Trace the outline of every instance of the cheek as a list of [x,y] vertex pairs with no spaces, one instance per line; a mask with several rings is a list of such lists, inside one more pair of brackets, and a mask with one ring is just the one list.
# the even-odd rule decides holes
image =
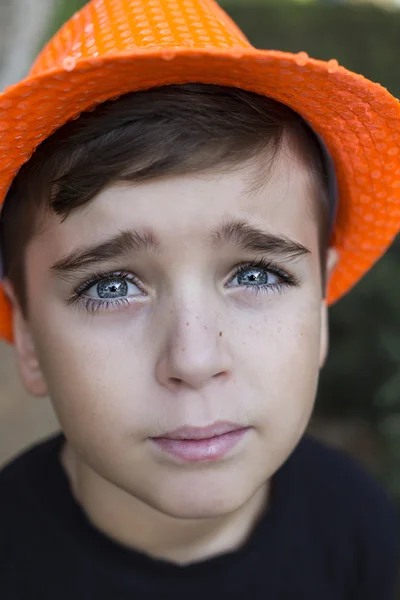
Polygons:
[[109,439],[115,436],[131,433],[133,428],[140,433],[146,415],[144,403],[139,400],[145,396],[144,384],[146,368],[133,345],[128,351],[126,341],[116,337],[111,340],[101,335],[90,338],[83,336],[73,327],[62,326],[57,332],[53,326],[44,324],[40,329],[40,336],[36,336],[39,359],[53,405],[61,424],[67,432],[72,431],[74,436],[85,435],[90,431],[91,436],[106,432]]
[[244,320],[240,329],[233,340],[236,350],[242,361],[256,365],[262,374],[273,375],[272,382],[284,379],[283,383],[290,383],[298,378],[302,379],[318,370],[320,343],[321,319],[320,308],[315,304],[294,310],[277,310],[269,312],[255,314],[251,320]]
[[249,330],[253,335],[247,336],[242,352],[242,364],[246,366],[242,376],[257,388],[258,408],[261,422],[266,430],[270,441],[289,438],[298,432],[302,433],[308,422],[315,398],[319,374],[320,314],[316,307],[307,311],[288,313],[285,317],[275,319],[273,326],[264,321],[257,325],[253,324]]

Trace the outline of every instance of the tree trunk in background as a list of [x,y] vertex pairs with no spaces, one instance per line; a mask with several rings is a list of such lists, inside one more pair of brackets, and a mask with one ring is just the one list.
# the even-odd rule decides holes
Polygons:
[[60,0],[0,0],[0,90],[16,82],[27,74],[33,59],[40,49],[49,23],[52,18]]

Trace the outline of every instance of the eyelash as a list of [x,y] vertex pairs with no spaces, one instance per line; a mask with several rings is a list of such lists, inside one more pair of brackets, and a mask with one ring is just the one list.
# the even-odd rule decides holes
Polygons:
[[[118,308],[122,306],[130,304],[127,298],[106,299],[100,300],[95,298],[85,297],[82,295],[94,285],[105,279],[117,278],[124,279],[132,283],[141,289],[141,284],[139,279],[130,272],[126,271],[112,272],[99,272],[95,273],[86,281],[75,289],[72,296],[68,301],[68,305],[76,305],[82,303],[87,311],[93,315],[102,310],[106,311],[110,308]],[[281,291],[286,288],[298,286],[300,282],[295,276],[288,273],[281,268],[275,263],[261,258],[256,260],[238,265],[234,270],[230,279],[234,279],[243,271],[254,269],[258,269],[268,271],[281,278],[279,283],[256,285],[243,284],[241,287],[249,289],[254,293],[277,291]]]
[[114,271],[112,272],[96,272],[92,274],[89,280],[87,280],[76,288],[68,302],[69,305],[77,305],[82,303],[87,311],[93,315],[102,310],[106,311],[110,308],[118,308],[129,304],[129,300],[125,298],[106,299],[100,300],[95,298],[85,297],[82,295],[94,285],[105,279],[119,278],[124,279],[135,285],[141,290],[141,285],[139,279],[129,271]]
[[257,285],[249,285],[243,284],[242,287],[249,288],[251,289],[253,293],[258,293],[262,292],[267,293],[274,290],[281,291],[285,288],[298,286],[300,282],[297,277],[288,273],[275,263],[262,258],[256,260],[238,265],[234,270],[231,279],[234,278],[244,271],[254,269],[258,269],[268,271],[280,277],[282,281],[278,283]]

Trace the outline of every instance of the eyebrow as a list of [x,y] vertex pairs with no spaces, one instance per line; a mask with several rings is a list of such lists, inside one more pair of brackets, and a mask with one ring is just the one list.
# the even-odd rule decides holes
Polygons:
[[[162,249],[161,244],[153,232],[149,231],[125,230],[101,243],[88,246],[81,246],[52,265],[51,270],[54,274],[63,275],[86,269],[96,263],[102,263],[124,257],[132,253],[146,252],[151,253],[160,253]],[[301,244],[283,235],[278,235],[261,229],[244,220],[233,219],[211,232],[211,243],[213,248],[217,249],[229,244],[239,247],[244,251],[259,254],[269,254],[280,258],[292,259],[309,254],[310,250]]]
[[311,251],[303,245],[282,234],[277,235],[271,232],[266,231],[251,224],[245,220],[230,220],[212,233],[213,247],[218,248],[225,244],[231,244],[240,247],[242,250],[255,253],[267,253],[281,258],[292,259],[311,253]]
[[94,263],[105,262],[118,258],[126,256],[131,253],[148,252],[158,253],[160,250],[160,245],[158,241],[151,232],[141,231],[121,231],[121,232],[101,243],[92,245],[79,247],[52,265],[51,270],[56,274],[65,274],[82,270],[90,266]]

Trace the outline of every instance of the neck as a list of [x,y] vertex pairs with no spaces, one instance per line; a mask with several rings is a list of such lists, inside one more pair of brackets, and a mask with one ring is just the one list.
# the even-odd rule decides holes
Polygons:
[[[180,519],[172,517],[161,512],[102,478],[89,467],[81,462],[71,446],[66,441],[60,456],[62,466],[69,480],[73,496],[94,526],[103,533],[118,543],[146,554],[152,557],[183,565],[201,561],[236,550],[246,542],[267,506],[269,493],[269,484],[260,487],[247,503],[232,513],[218,517],[203,519]],[[102,503],[98,502],[98,497],[102,497]]]

